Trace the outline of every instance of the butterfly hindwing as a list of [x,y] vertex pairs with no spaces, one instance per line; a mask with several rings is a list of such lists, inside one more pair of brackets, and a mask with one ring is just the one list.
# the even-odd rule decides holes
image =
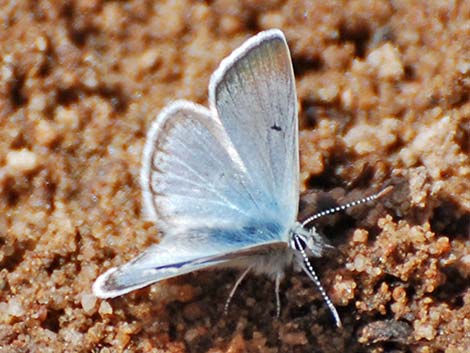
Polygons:
[[[159,244],[150,247],[133,260],[119,267],[113,268],[101,275],[93,286],[94,293],[101,298],[115,297],[146,286],[159,281],[202,269],[227,264],[236,260],[243,256],[247,257],[254,255],[259,248],[269,245],[275,247],[285,247],[285,243],[275,240],[279,232],[278,224],[266,224],[264,225],[254,225],[239,229],[203,229],[173,234],[167,234]],[[252,239],[258,239],[261,245],[253,245]]]

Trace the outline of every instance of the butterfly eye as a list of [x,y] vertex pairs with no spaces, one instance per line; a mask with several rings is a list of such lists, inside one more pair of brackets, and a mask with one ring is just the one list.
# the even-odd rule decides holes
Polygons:
[[296,250],[299,251],[303,250],[307,247],[307,243],[305,238],[296,234],[295,233],[291,239],[290,244],[291,248]]

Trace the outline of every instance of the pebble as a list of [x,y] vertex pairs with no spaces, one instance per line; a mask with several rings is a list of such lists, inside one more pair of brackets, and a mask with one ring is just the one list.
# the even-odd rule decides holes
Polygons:
[[27,149],[17,150],[8,152],[6,159],[6,166],[9,171],[13,174],[27,173],[32,171],[37,168],[39,163],[37,155],[33,152]]

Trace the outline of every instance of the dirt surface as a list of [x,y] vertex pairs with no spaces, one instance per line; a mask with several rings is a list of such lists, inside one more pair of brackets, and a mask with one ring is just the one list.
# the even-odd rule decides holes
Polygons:
[[[470,5],[469,1],[332,1],[325,5],[309,1],[176,1],[32,1],[1,1],[0,14],[0,352],[323,352],[365,352],[462,353],[470,351]],[[316,288],[305,275],[289,270],[281,286],[282,313],[276,320],[273,282],[261,277],[249,276],[235,296],[227,316],[222,316],[225,300],[238,274],[234,271],[200,272],[158,284],[113,300],[97,300],[90,292],[94,279],[109,267],[122,264],[159,239],[157,228],[142,218],[138,178],[142,148],[148,127],[159,111],[170,101],[183,97],[206,105],[208,77],[222,59],[252,34],[274,27],[284,30],[292,52],[300,104],[301,218],[325,207],[362,197],[391,184],[395,190],[381,202],[318,221],[317,226],[338,250],[329,257],[312,260],[345,325],[338,331]]]

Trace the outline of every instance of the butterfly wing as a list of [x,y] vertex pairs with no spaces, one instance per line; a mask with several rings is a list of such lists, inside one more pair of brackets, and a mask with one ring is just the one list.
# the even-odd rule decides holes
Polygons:
[[112,298],[146,286],[153,283],[169,278],[198,270],[199,269],[217,265],[221,260],[211,259],[211,251],[207,251],[204,247],[207,243],[207,236],[200,232],[193,232],[183,237],[173,237],[166,235],[158,245],[154,245],[147,249],[141,254],[131,261],[119,267],[112,268],[100,276],[93,285],[93,291],[96,296],[103,298]]
[[289,50],[283,33],[278,30],[270,30],[259,34],[247,41],[224,60],[211,78],[209,89],[211,109],[217,112],[219,118],[254,184],[264,186],[263,192],[272,195],[276,205],[268,205],[271,209],[276,210],[280,219],[290,226],[295,222],[297,216],[299,191],[298,186],[299,177],[297,100],[293,70]]
[[[114,297],[163,279],[228,262],[237,254],[268,244],[285,244],[287,233],[297,214],[298,192],[298,154],[295,86],[288,48],[282,32],[274,30],[262,33],[250,39],[225,60],[212,77],[209,89],[211,110],[186,101],[178,101],[165,108],[150,129],[145,146],[141,176],[145,212],[166,235],[160,242],[126,265],[110,270],[98,278],[93,289],[98,297]],[[256,88],[256,80],[262,80],[261,87]],[[277,100],[270,105],[269,99]],[[237,112],[239,103],[241,111]]]
[[271,195],[265,194],[260,198],[259,186],[253,183],[230,141],[219,120],[215,119],[207,108],[185,101],[176,101],[161,113],[149,132],[144,150],[143,165],[141,175],[141,183],[143,191],[144,209],[149,218],[157,223],[160,230],[166,234],[178,234],[198,229],[228,229],[248,223],[262,212],[269,209],[266,205],[271,200],[265,200]]
[[[131,261],[121,266],[112,268],[97,278],[93,286],[93,291],[96,296],[102,298],[112,298],[146,286],[159,281],[191,272],[229,263],[252,256],[259,250],[266,250],[267,243],[273,248],[286,247],[286,242],[272,241],[272,238],[278,235],[278,231],[273,224],[263,228],[255,227],[236,230],[212,229],[196,230],[180,234],[166,234],[159,244],[152,246]],[[261,244],[245,246],[247,234],[256,237],[261,235]],[[266,237],[269,232],[273,232],[270,236]]]

